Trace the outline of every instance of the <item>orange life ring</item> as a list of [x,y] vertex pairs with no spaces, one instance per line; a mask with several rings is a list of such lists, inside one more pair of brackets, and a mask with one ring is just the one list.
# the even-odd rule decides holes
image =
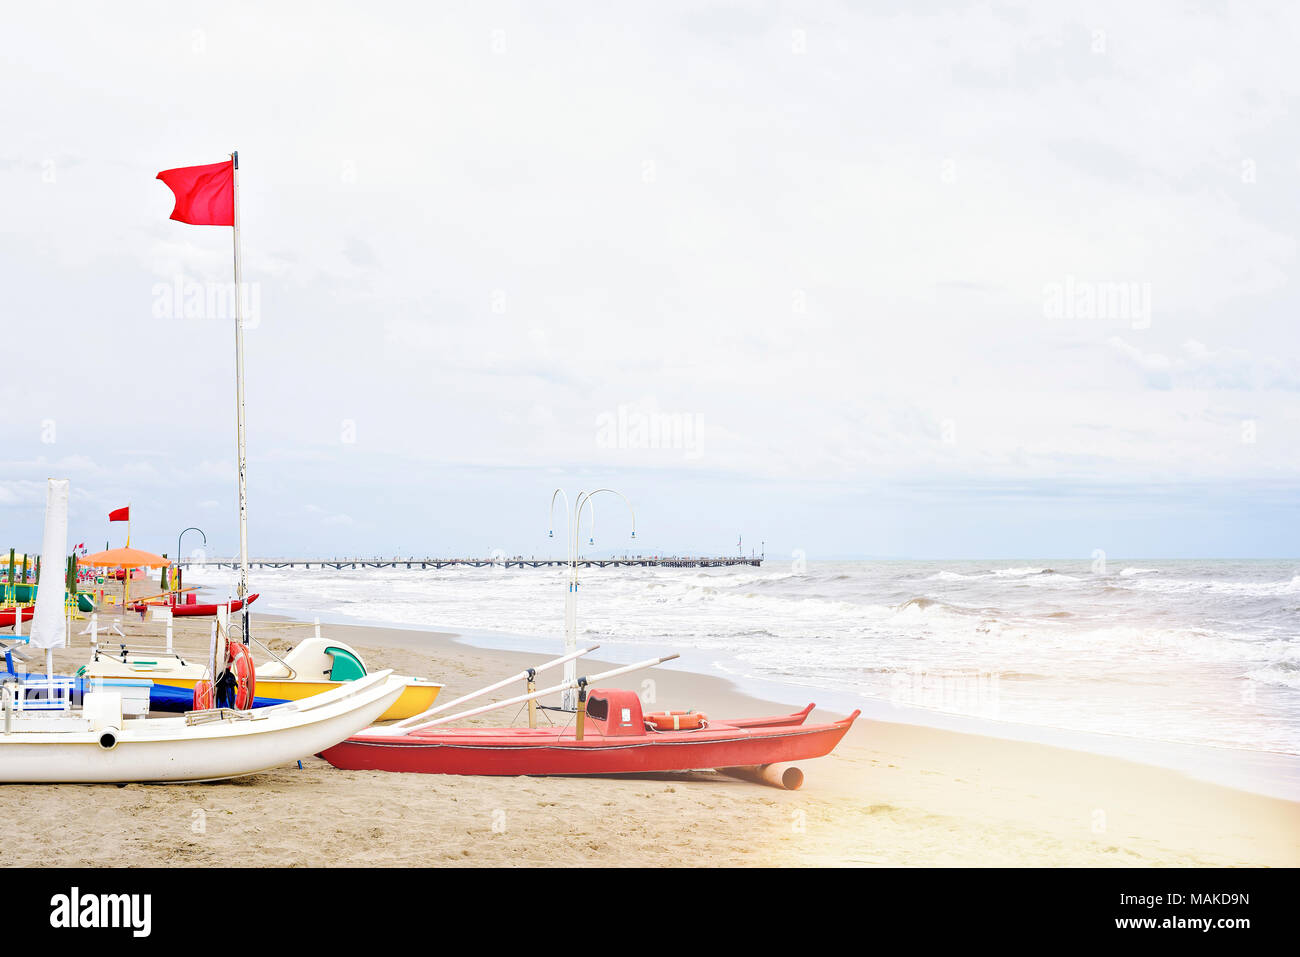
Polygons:
[[207,678],[196,681],[193,694],[193,710],[197,711],[213,709],[212,682]]
[[241,710],[252,709],[255,698],[255,666],[248,646],[233,640],[228,645],[229,669],[236,678],[236,687],[235,708]]
[[[234,708],[241,710],[246,710],[251,708],[255,699],[255,666],[247,646],[235,640],[230,640],[227,647],[228,662],[227,669],[235,678],[236,686]],[[212,681],[208,679],[201,679],[195,682],[193,701],[193,710],[206,710],[215,707]]]
[[673,711],[649,713],[643,716],[646,723],[660,731],[696,730],[704,727],[708,718],[704,713],[691,711]]

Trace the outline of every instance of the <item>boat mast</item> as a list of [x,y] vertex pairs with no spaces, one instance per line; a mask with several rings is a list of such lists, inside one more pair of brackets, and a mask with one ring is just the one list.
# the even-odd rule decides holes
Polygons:
[[565,649],[567,656],[565,675],[566,687],[562,693],[561,710],[573,711],[577,708],[576,660],[579,656],[571,654],[577,649],[576,600],[579,585],[577,571],[580,554],[580,528],[582,512],[585,506],[590,512],[591,539],[594,544],[594,506],[591,501],[597,494],[608,493],[618,495],[628,507],[632,517],[632,528],[631,537],[635,540],[635,512],[626,496],[612,489],[603,488],[590,492],[583,491],[578,494],[574,508],[570,510],[567,494],[557,488],[553,493],[551,504],[551,529],[548,536],[554,538],[554,508],[557,497],[563,496],[566,505],[567,545],[567,557],[569,569],[569,578],[565,604]]
[[[246,437],[244,381],[244,350],[241,270],[238,169],[238,154],[236,150],[231,154],[233,165],[233,235],[236,362],[237,434],[238,450],[238,497],[240,564],[237,596],[241,602],[245,600],[248,592],[247,504],[246,489]],[[243,643],[248,644],[247,609],[241,611],[241,628]]]

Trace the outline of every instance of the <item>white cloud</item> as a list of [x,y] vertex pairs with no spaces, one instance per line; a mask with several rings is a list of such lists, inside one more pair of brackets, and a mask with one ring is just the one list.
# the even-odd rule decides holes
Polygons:
[[[1295,289],[1298,132],[1286,121],[1300,86],[1289,49],[1300,15],[1280,3],[1243,13],[1109,2],[1070,9],[962,4],[881,12],[816,2],[792,11],[671,4],[604,17],[490,3],[451,11],[423,5],[344,11],[312,22],[270,5],[236,4],[238,15],[212,20],[175,11],[80,10],[76,30],[37,6],[8,15],[0,183],[7,198],[0,278],[31,332],[29,355],[59,358],[9,365],[0,440],[26,480],[61,458],[98,501],[130,492],[233,508],[232,337],[227,323],[152,319],[151,288],[176,276],[228,279],[230,233],[168,222],[171,196],[153,174],[240,148],[245,279],[261,284],[261,324],[247,336],[251,510],[258,535],[297,536],[298,499],[310,496],[334,529],[386,528],[409,520],[387,494],[392,482],[425,483],[450,468],[518,475],[513,491],[468,489],[471,512],[496,516],[498,496],[533,494],[526,482],[549,471],[710,481],[979,483],[1067,477],[1134,483],[1158,471],[1200,482],[1295,476],[1287,435],[1300,431]],[[1046,318],[1042,288],[1065,278],[1150,285],[1151,324]],[[593,422],[619,406],[643,406],[703,423],[698,458],[600,446]],[[1261,440],[1245,452],[1237,435],[1242,418],[1259,422]],[[45,418],[58,421],[57,454],[38,439]]]

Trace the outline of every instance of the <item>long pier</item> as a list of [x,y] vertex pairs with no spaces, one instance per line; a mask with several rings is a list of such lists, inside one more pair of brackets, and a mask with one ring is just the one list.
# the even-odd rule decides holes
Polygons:
[[[337,570],[363,568],[442,568],[452,566],[523,568],[561,567],[570,564],[566,559],[546,558],[526,558],[517,556],[490,558],[369,558],[296,559],[262,558],[249,560],[249,568],[331,568]],[[644,557],[638,556],[618,558],[579,558],[576,563],[581,567],[667,567],[690,568],[694,567],[761,566],[763,557]],[[238,568],[238,559],[213,559],[200,561],[183,560],[177,563],[182,569],[201,568]]]

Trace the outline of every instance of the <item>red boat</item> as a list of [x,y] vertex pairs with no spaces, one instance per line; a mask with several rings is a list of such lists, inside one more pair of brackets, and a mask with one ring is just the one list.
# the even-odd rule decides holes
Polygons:
[[[0,627],[15,625],[15,608],[11,606],[6,608],[0,608]],[[32,620],[36,606],[25,606],[21,608],[22,621],[26,622]]]
[[752,768],[824,756],[833,750],[861,712],[830,724],[804,724],[814,705],[790,715],[751,719],[705,720],[694,730],[658,730],[643,716],[640,699],[634,691],[597,688],[589,692],[583,738],[578,740],[574,727],[526,729],[470,728],[368,729],[321,753],[322,757],[341,769],[476,775],[598,775],[694,770]]
[[[140,602],[134,603],[130,606],[133,611],[143,612],[152,607],[166,607],[170,608],[174,617],[197,617],[214,616],[218,613],[218,609],[224,607],[226,603],[212,604],[187,603],[171,600],[167,602]],[[232,599],[229,603],[231,613],[244,609],[245,601]],[[259,593],[255,593],[248,596],[246,603],[251,605],[259,597]]]

